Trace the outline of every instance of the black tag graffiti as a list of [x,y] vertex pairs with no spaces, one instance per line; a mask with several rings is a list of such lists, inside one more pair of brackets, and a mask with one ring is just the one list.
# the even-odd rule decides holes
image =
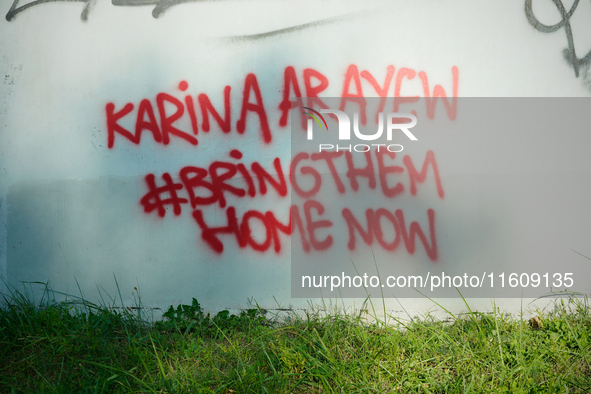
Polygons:
[[[10,21],[19,13],[26,10],[31,7],[45,3],[53,3],[58,2],[65,3],[86,3],[81,15],[81,20],[86,23],[89,13],[97,0],[37,0],[18,6],[20,0],[14,0],[12,5],[6,16],[6,20]],[[152,12],[152,17],[157,18],[160,16],[169,8],[173,6],[185,3],[190,3],[202,1],[203,0],[112,0],[112,4],[115,6],[145,6],[154,5],[155,7]]]
[[579,78],[579,71],[582,66],[589,66],[591,63],[591,50],[582,58],[577,58],[570,20],[578,5],[580,0],[575,0],[570,10],[567,13],[561,0],[552,0],[557,8],[562,18],[561,21],[553,25],[545,25],[538,21],[538,20],[533,13],[532,6],[532,0],[525,0],[525,11],[530,24],[539,31],[546,33],[552,33],[564,27],[567,35],[568,47],[564,51],[564,56],[566,60],[574,69],[576,77]]
[[81,16],[81,20],[85,22],[87,21],[89,13],[96,2],[96,0],[36,0],[18,7],[19,0],[14,0],[14,1],[10,9],[6,15],[6,20],[10,21],[19,13],[29,8],[40,4],[47,3],[61,2],[76,3],[86,3],[83,9]]

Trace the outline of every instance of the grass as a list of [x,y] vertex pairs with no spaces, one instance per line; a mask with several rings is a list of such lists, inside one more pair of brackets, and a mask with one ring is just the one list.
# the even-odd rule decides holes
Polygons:
[[13,292],[4,296],[4,306],[0,310],[0,392],[98,393],[103,392],[199,393],[444,393],[462,392],[559,393],[591,393],[591,316],[585,302],[578,299],[558,300],[553,312],[540,316],[534,325],[496,313],[488,314],[469,312],[446,322],[427,317],[421,321],[399,322],[397,329],[383,322],[368,323],[357,317],[343,314],[298,316],[294,314],[281,320],[269,318],[265,311],[255,308],[233,315],[224,310],[215,316],[205,314],[198,302],[169,309],[161,322],[147,323],[137,310],[96,305],[80,299],[68,302],[44,302],[40,306],[21,293]]

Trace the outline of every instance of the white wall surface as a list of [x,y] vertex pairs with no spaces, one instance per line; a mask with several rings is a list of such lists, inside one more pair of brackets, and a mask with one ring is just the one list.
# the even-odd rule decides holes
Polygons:
[[[268,308],[280,306],[308,307],[307,299],[290,298],[290,251],[260,253],[238,248],[230,241],[219,255],[206,246],[189,211],[175,217],[170,209],[162,219],[155,212],[145,213],[140,201],[147,192],[144,176],[153,172],[160,183],[162,173],[177,174],[183,166],[209,166],[214,160],[227,160],[232,149],[240,149],[243,163],[259,162],[268,169],[276,157],[288,164],[290,156],[290,127],[279,125],[285,68],[294,67],[302,90],[304,69],[318,70],[330,83],[320,96],[335,97],[342,95],[344,75],[350,65],[369,71],[381,85],[391,64],[395,69],[394,79],[404,66],[417,72],[415,79],[404,79],[400,96],[425,95],[418,72],[425,71],[431,85],[441,85],[449,97],[453,94],[453,67],[458,67],[458,97],[588,97],[591,93],[589,62],[580,64],[578,76],[562,54],[568,43],[564,26],[549,34],[535,29],[527,20],[524,1],[509,0],[480,2],[468,1],[307,2],[233,1],[176,3],[159,14],[164,1],[141,6],[127,6],[123,0],[43,3],[3,1],[0,11],[10,15],[0,21],[0,224],[0,275],[14,285],[22,281],[50,282],[53,289],[78,295],[78,284],[87,298],[98,300],[99,290],[116,295],[115,276],[126,303],[133,303],[131,292],[138,286],[145,306],[164,308],[171,304],[188,303],[195,296],[208,310],[245,307],[249,298]],[[118,123],[133,132],[141,100],[149,100],[160,123],[156,96],[164,92],[184,102],[186,94],[193,96],[200,130],[196,147],[173,135],[169,144],[157,143],[146,129],[137,145],[117,134],[112,149],[108,145],[106,105],[112,102],[118,112],[129,102],[135,109]],[[572,212],[582,212],[562,223],[566,226],[577,220],[578,236],[570,243],[543,244],[542,255],[581,259],[569,249],[591,256],[588,202],[591,169],[586,159],[563,170],[580,172],[581,188],[556,194],[572,196]],[[258,116],[249,111],[244,134],[237,131],[246,76],[256,74],[270,128],[271,142],[264,141]],[[204,133],[197,96],[206,93],[217,110],[223,108],[223,87],[231,86],[231,131],[225,134],[213,120],[210,133]],[[591,51],[591,2],[581,2],[570,18],[573,41],[579,60]],[[511,219],[490,212],[503,212],[498,195],[483,193],[466,207],[472,217],[488,216],[501,231],[517,225]],[[541,246],[525,232],[501,245],[507,264],[515,264]],[[286,220],[289,200],[269,196],[259,199],[232,199],[232,205],[243,211],[257,207],[274,210]],[[562,18],[552,1],[536,0],[531,7],[539,22],[549,25],[559,23]],[[429,299],[399,300],[413,315],[436,309]],[[497,300],[497,304],[512,312],[521,309],[521,300]],[[186,111],[174,126],[191,134],[191,121]],[[219,220],[224,211],[214,205],[203,208],[208,218]],[[470,304],[477,309],[491,309],[490,299],[473,299]],[[378,95],[365,78],[361,80],[365,96]],[[441,300],[454,311],[463,309],[461,300]],[[387,300],[389,310],[402,314],[398,300]],[[467,244],[479,222],[463,230]],[[570,154],[566,151],[548,157],[558,163]],[[536,218],[546,207],[540,201],[530,216]],[[360,306],[362,299],[344,299],[346,306]],[[178,88],[181,80],[189,83],[185,93]],[[482,260],[495,251],[484,247]],[[587,147],[591,137],[575,142]],[[174,107],[166,106],[167,115],[174,113]],[[393,81],[387,95],[395,94]],[[565,205],[564,200],[555,200],[555,206]],[[565,0],[567,11],[574,2]]]

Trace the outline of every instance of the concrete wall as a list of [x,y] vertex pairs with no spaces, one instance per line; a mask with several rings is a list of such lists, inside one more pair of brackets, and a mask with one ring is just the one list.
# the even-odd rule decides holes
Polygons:
[[[329,84],[318,95],[335,98],[346,92],[345,75],[354,65],[359,72],[363,96],[379,96],[364,70],[382,86],[394,66],[387,96],[425,96],[425,75],[431,92],[439,84],[448,97],[588,97],[591,93],[588,61],[572,61],[573,47],[579,60],[591,49],[591,3],[582,1],[569,20],[574,44],[569,47],[566,28],[547,29],[535,24],[532,15],[545,25],[554,25],[563,18],[552,1],[534,1],[528,19],[527,2],[510,0],[490,2],[457,1],[449,2],[268,2],[94,1],[76,3],[16,1],[2,4],[7,19],[0,21],[1,83],[0,91],[0,274],[13,284],[23,281],[49,281],[53,289],[76,295],[81,287],[86,297],[97,301],[100,292],[116,295],[115,276],[126,303],[133,303],[132,289],[139,287],[144,306],[163,307],[196,298],[211,310],[244,307],[251,298],[264,307],[291,306],[307,308],[307,300],[290,297],[290,248],[260,252],[227,241],[219,254],[205,243],[189,209],[176,216],[172,204],[161,217],[156,209],[148,213],[141,200],[149,191],[145,176],[152,173],[160,186],[167,172],[175,178],[184,166],[209,167],[213,161],[231,161],[230,150],[239,149],[247,166],[256,161],[269,170],[275,157],[288,164],[291,154],[290,127],[281,121],[286,75],[293,69],[303,97],[317,90],[323,76]],[[501,186],[462,195],[449,181],[446,204],[438,208],[445,219],[438,230],[439,238],[453,237],[471,253],[459,253],[465,262],[501,260],[512,266],[527,258],[582,259],[570,249],[591,256],[587,240],[591,232],[588,202],[591,168],[584,154],[591,137],[565,133],[573,138],[560,138],[560,133],[525,139],[512,154],[531,143],[546,151],[546,169],[516,169],[509,164],[498,172],[519,175]],[[262,198],[229,198],[229,205],[240,211],[272,209],[286,221],[290,200],[270,193]],[[212,117],[209,132],[204,131],[202,108],[206,97],[223,116],[225,87],[229,86],[230,126],[226,133]],[[462,183],[488,172],[486,163],[504,154],[485,156],[467,153],[468,167],[480,169],[455,179]],[[223,223],[226,209],[214,204],[202,208],[206,219]],[[407,309],[422,313],[434,306],[429,300],[401,300]],[[474,236],[493,229],[499,236],[488,242],[480,238],[477,251]],[[474,133],[472,144],[494,144],[490,134]],[[464,227],[450,225],[459,208],[467,219]],[[521,301],[505,300],[502,306],[518,311]],[[558,230],[541,237],[546,219]],[[477,307],[490,308],[490,300],[473,300]],[[388,300],[388,308],[402,311],[397,300]],[[198,133],[195,129],[187,96],[192,100]],[[447,300],[449,308],[462,308],[461,301]],[[563,164],[559,173],[547,174],[554,164]],[[520,198],[512,199],[511,188],[523,190]],[[344,304],[360,306],[361,299],[346,299]],[[140,140],[134,139],[138,122],[143,129]],[[552,182],[549,195],[542,192],[546,181]],[[173,115],[181,106],[184,114],[178,119]],[[134,134],[127,139],[118,127]],[[264,107],[268,130],[259,110]],[[109,118],[114,139],[109,141]],[[320,256],[329,262],[330,250]],[[559,242],[548,242],[560,233]],[[178,198],[188,198],[183,189]]]

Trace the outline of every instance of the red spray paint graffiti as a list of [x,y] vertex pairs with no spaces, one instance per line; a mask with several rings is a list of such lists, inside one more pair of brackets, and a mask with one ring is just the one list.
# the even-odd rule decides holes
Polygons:
[[[204,166],[187,165],[173,175],[167,172],[159,176],[151,173],[144,178],[148,192],[139,200],[144,212],[164,218],[168,212],[178,216],[188,209],[200,232],[200,240],[215,253],[223,253],[227,245],[256,251],[282,253],[288,236],[307,253],[327,251],[336,245],[332,232],[336,228],[348,229],[347,249],[356,250],[361,242],[369,246],[379,246],[389,253],[404,249],[410,255],[421,249],[431,261],[439,259],[436,232],[435,209],[428,208],[421,222],[409,220],[409,215],[401,209],[374,207],[365,210],[365,214],[355,214],[349,206],[336,213],[320,199],[323,191],[329,188],[344,196],[371,191],[387,201],[407,196],[415,197],[425,190],[435,190],[440,200],[445,196],[434,151],[429,150],[418,167],[410,156],[377,148],[354,156],[351,151],[296,153],[289,164],[277,157],[269,164],[242,161],[243,153],[232,148],[227,159],[220,158]],[[206,93],[192,94],[187,81],[180,81],[177,94],[161,92],[153,100],[142,98],[138,105],[107,103],[105,107],[108,149],[114,149],[116,139],[138,145],[147,138],[167,147],[172,141],[197,147],[202,134],[219,132],[229,135],[241,135],[252,128],[265,146],[274,142],[266,105],[270,100],[262,95],[259,80],[255,74],[249,73],[240,89],[224,86],[221,104],[214,105]],[[433,86],[425,72],[403,67],[387,66],[382,83],[377,76],[352,64],[347,67],[342,82],[340,109],[355,105],[364,126],[369,118],[366,94],[377,94],[381,99],[375,115],[376,123],[384,110],[388,97],[393,97],[393,111],[408,110],[419,101],[419,96],[402,96],[403,84],[422,87],[427,117],[432,119],[436,116],[437,102],[442,103],[445,111],[438,114],[454,121],[457,113],[458,67],[451,68],[451,99],[441,84]],[[304,69],[299,76],[294,67],[289,66],[284,69],[279,109],[278,129],[286,127],[293,100],[298,107],[329,108],[319,95],[331,86],[328,77],[319,71],[311,68]],[[257,200],[267,196],[281,199],[289,197],[290,190],[303,202],[290,205],[288,218],[283,220],[270,210],[239,209],[245,199]],[[207,212],[208,207],[222,212],[222,223],[212,221]],[[232,94],[235,90],[241,92],[241,104],[232,106]],[[302,114],[301,121],[305,127],[306,116]]]
[[[316,230],[333,227],[335,221],[328,218],[321,219],[325,212],[325,206],[315,199],[325,187],[335,187],[341,194],[358,192],[357,176],[368,178],[370,187],[377,190],[377,182],[381,185],[380,190],[386,198],[393,198],[406,192],[415,197],[419,190],[419,184],[424,184],[429,178],[434,181],[439,198],[444,199],[444,191],[433,151],[428,151],[419,172],[409,155],[402,158],[403,166],[385,165],[383,154],[367,152],[365,156],[368,164],[364,169],[354,168],[349,152],[324,152],[317,154],[299,153],[289,166],[291,175],[287,177],[279,158],[273,160],[273,170],[268,171],[258,162],[252,162],[249,169],[245,164],[228,161],[215,161],[207,168],[192,166],[183,167],[178,174],[176,183],[169,173],[163,173],[161,183],[156,183],[154,174],[149,174],[144,178],[149,191],[141,198],[140,203],[147,214],[154,212],[164,218],[169,207],[175,216],[181,215],[183,207],[193,210],[192,215],[201,231],[201,237],[210,248],[218,253],[223,253],[225,242],[233,237],[237,246],[241,248],[249,247],[262,253],[272,248],[278,253],[282,251],[280,233],[291,235],[294,231],[298,232],[303,250],[307,252],[312,250],[321,251],[329,249],[333,243],[331,235],[319,236]],[[429,241],[418,223],[412,222],[407,227],[402,209],[393,213],[383,208],[367,211],[366,230],[348,209],[344,209],[342,215],[349,229],[349,250],[356,250],[355,229],[367,245],[372,245],[375,239],[385,250],[392,251],[396,250],[402,239],[408,253],[415,254],[417,237],[430,259],[436,262],[438,254],[435,232],[435,213],[431,208],[427,212],[429,223]],[[306,199],[301,210],[297,205],[291,205],[288,223],[283,223],[270,211],[247,210],[240,218],[234,206],[227,206],[229,197],[237,201],[246,198],[257,198],[270,192],[281,198],[288,196],[288,181],[298,196]],[[203,207],[214,205],[225,208],[226,225],[214,227],[206,223]],[[313,188],[304,191],[298,184],[294,175],[297,171],[309,175],[314,179]],[[390,242],[384,240],[381,225],[381,218],[389,220],[396,233],[395,239]],[[264,239],[257,241],[252,234],[252,222],[259,222],[264,228]],[[339,160],[347,163],[346,179],[341,177],[336,170]],[[233,149],[229,155],[234,159],[242,159],[242,152]],[[328,185],[319,174],[330,172],[332,184]],[[397,176],[395,188],[388,187],[389,175]],[[396,159],[396,153],[387,152],[387,156],[392,160]],[[376,167],[380,169],[376,177]]]
[[[232,86],[225,86],[223,93],[223,111],[215,108],[207,94],[202,93],[194,97],[190,94],[185,94],[182,100],[169,93],[159,93],[153,102],[146,98],[140,100],[134,116],[135,105],[131,102],[121,106],[111,102],[107,103],[105,108],[108,149],[113,149],[116,139],[123,139],[139,145],[145,131],[155,142],[167,145],[174,139],[194,146],[198,144],[199,129],[206,133],[213,129],[211,119],[215,120],[216,128],[227,134],[232,132],[233,128],[239,134],[245,134],[247,121],[257,125],[263,144],[270,144],[273,140],[264,99],[262,95],[259,80],[253,72],[244,78],[239,112],[234,115],[231,103]],[[349,65],[343,80],[341,110],[350,102],[358,104],[360,108],[361,123],[366,125],[367,117],[362,79],[367,80],[375,92],[384,99],[375,115],[382,111],[389,93],[395,97],[393,111],[398,112],[401,104],[416,103],[419,97],[400,97],[403,79],[412,80],[417,74],[416,70],[401,67],[396,75],[394,90],[390,92],[395,73],[395,66],[387,66],[384,84],[380,86],[375,77],[367,70],[359,72],[357,65]],[[303,89],[302,89],[295,69],[290,66],[284,69],[282,99],[278,108],[281,113],[278,126],[284,128],[287,124],[288,116],[294,97],[298,106],[304,106],[302,95],[307,97],[306,107],[328,108],[319,95],[329,87],[329,79],[319,71],[311,68],[304,69],[302,73]],[[428,118],[433,119],[439,101],[443,102],[448,118],[454,120],[457,112],[458,72],[457,67],[452,67],[452,97],[450,101],[442,85],[434,85],[432,94],[427,74],[423,71],[418,72],[424,96]],[[188,118],[191,130],[180,130],[174,123],[184,118]],[[189,88],[187,81],[181,81],[178,86],[179,91],[186,92]],[[133,122],[133,132],[121,124]],[[201,114],[199,117],[196,110],[197,103]],[[232,120],[238,114],[238,119],[234,125]],[[304,126],[306,119],[303,115],[301,121]],[[174,107],[174,111],[167,111],[167,107]],[[351,92],[352,85],[356,88]]]

